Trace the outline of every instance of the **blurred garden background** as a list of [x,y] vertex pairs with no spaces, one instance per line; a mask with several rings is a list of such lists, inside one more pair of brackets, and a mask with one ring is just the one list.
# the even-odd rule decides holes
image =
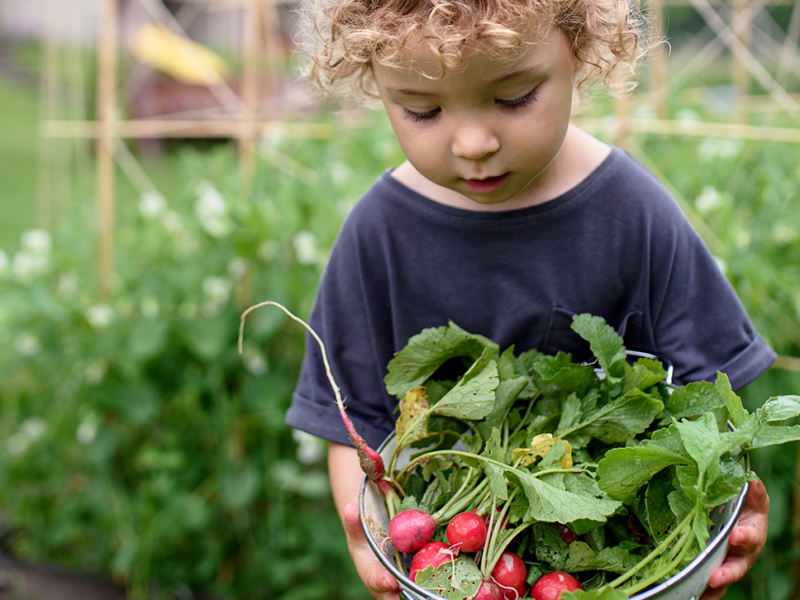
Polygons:
[[[323,600],[367,598],[350,562],[328,488],[324,444],[287,428],[283,422],[303,354],[303,332],[278,311],[264,308],[248,318],[243,357],[236,350],[240,314],[258,300],[277,300],[305,318],[337,229],[352,204],[382,171],[404,160],[383,113],[317,100],[297,77],[297,5],[257,0],[0,0],[0,597],[16,598],[244,599]],[[665,183],[708,244],[760,331],[781,357],[775,367],[741,393],[751,409],[772,395],[800,394],[800,6],[792,0],[670,0],[645,6],[670,41],[643,66],[636,90],[623,99],[588,93],[575,120],[606,141],[626,148]],[[756,566],[727,596],[733,600],[800,599],[800,490],[796,444],[756,451],[753,469],[765,480],[771,499],[769,543]],[[73,597],[67,582],[88,586]]]

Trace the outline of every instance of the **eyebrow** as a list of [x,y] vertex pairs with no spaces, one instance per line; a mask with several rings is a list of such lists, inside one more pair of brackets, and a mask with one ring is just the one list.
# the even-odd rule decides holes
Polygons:
[[[495,79],[489,82],[488,85],[497,85],[524,75],[535,75],[544,69],[539,65],[533,65],[535,66],[520,69],[510,72]],[[435,96],[436,94],[409,87],[394,87],[388,86],[384,89],[391,94],[407,96],[417,96],[428,97]]]

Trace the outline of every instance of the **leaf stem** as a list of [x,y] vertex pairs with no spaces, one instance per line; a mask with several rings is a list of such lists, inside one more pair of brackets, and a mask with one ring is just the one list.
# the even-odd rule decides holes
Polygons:
[[608,584],[611,588],[616,588],[629,579],[665,551],[675,538],[682,534],[698,510],[699,506],[697,503],[694,507],[678,526],[655,548],[637,564],[622,575]]

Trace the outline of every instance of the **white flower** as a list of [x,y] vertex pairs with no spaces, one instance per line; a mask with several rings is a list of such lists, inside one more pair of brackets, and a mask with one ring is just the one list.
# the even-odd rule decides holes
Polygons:
[[160,309],[158,302],[155,298],[147,298],[142,301],[141,306],[141,314],[146,317],[153,318],[157,317],[159,315]]
[[178,313],[181,318],[187,319],[191,319],[197,316],[198,309],[197,305],[191,302],[183,302],[178,308]]
[[113,309],[110,305],[104,303],[101,303],[90,306],[85,313],[86,318],[90,325],[96,329],[103,329],[109,326],[113,321],[115,317],[115,313]]
[[106,366],[104,361],[100,360],[96,360],[89,364],[85,369],[84,374],[84,378],[87,384],[91,386],[95,386],[101,383],[106,373]]
[[159,192],[145,192],[140,199],[138,207],[141,214],[146,220],[153,220],[163,215],[167,208],[167,204],[165,199]]
[[99,426],[99,420],[96,414],[92,412],[83,417],[76,430],[76,440],[83,445],[90,445],[96,438]]
[[67,298],[71,297],[77,293],[79,285],[79,281],[77,275],[74,273],[68,273],[63,275],[59,278],[58,287],[57,287],[59,295],[63,298]]
[[37,337],[27,332],[22,332],[15,337],[14,344],[16,349],[19,354],[23,356],[33,356],[39,353],[41,349],[41,343]]
[[15,277],[21,281],[25,282],[29,282],[47,271],[48,263],[48,256],[23,250],[16,253],[12,260],[11,270]]
[[244,366],[251,374],[258,377],[266,373],[268,369],[268,364],[262,354],[253,350],[245,351],[243,359]]
[[736,245],[739,249],[743,249],[747,248],[750,244],[752,239],[752,234],[747,230],[743,228],[738,228],[735,232],[733,237]]
[[246,259],[242,257],[235,257],[229,261],[227,271],[232,280],[239,280],[248,272],[248,263]]
[[719,269],[723,274],[727,276],[728,268],[727,262],[723,258],[716,256],[712,256]]
[[268,263],[272,261],[277,257],[278,251],[278,244],[273,240],[266,240],[258,246],[257,253],[258,256],[263,262]]
[[705,186],[698,197],[695,200],[695,206],[700,213],[705,214],[720,207],[722,203],[722,196],[718,190],[712,186]]
[[800,237],[796,229],[790,225],[784,223],[778,222],[773,227],[772,235],[775,242],[781,245],[787,245],[796,242]]
[[212,277],[214,276],[205,278],[202,284],[202,289],[206,300],[214,302],[227,302],[232,286],[231,282],[227,279],[222,277]]
[[324,445],[321,439],[302,431],[296,429],[292,431],[292,437],[298,445],[296,455],[299,462],[303,464],[312,464],[321,460],[324,455]]
[[298,232],[294,237],[293,241],[296,257],[299,263],[306,265],[318,264],[320,256],[318,248],[317,239],[313,232],[306,230]]
[[202,282],[202,287],[204,299],[202,307],[203,314],[208,317],[217,316],[229,300],[232,287],[232,283],[228,279],[221,277],[208,277]]
[[24,231],[21,236],[21,248],[24,250],[33,254],[48,255],[51,249],[52,243],[50,235],[46,230],[38,229]]
[[184,227],[183,222],[179,214],[174,211],[167,211],[164,215],[161,222],[166,231],[176,237],[184,233],[185,228]]
[[10,454],[17,456],[24,454],[33,444],[43,438],[47,430],[47,422],[42,417],[34,416],[27,419],[20,424],[18,431],[7,440],[7,448]]
[[338,186],[343,186],[352,178],[352,170],[349,165],[341,161],[334,161],[330,163],[329,170],[331,178],[334,184]]
[[209,182],[203,182],[198,187],[198,191],[199,197],[195,204],[194,208],[195,214],[204,230],[211,236],[219,238],[229,234],[233,229],[233,224],[228,215],[228,208],[224,198]]
[[743,141],[738,139],[716,138],[704,138],[697,147],[697,157],[702,162],[727,161],[736,158],[740,153],[744,147]]

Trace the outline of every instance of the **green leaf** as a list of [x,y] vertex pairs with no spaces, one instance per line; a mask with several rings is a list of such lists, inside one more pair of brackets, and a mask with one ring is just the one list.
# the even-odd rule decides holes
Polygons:
[[714,409],[726,407],[725,401],[712,383],[705,381],[693,382],[675,389],[667,401],[666,407],[676,419],[699,416]]
[[452,561],[448,561],[436,567],[430,566],[418,572],[416,578],[416,582],[423,587],[449,600],[465,600],[474,596],[477,592],[482,580],[480,569],[471,557],[463,555]]
[[733,456],[723,457],[720,466],[720,474],[707,491],[706,504],[709,506],[719,506],[738,496],[742,489],[746,480],[746,473],[738,458]]
[[627,593],[622,590],[604,586],[604,587],[587,590],[579,590],[571,592],[562,592],[559,600],[627,600],[629,597]]
[[719,473],[719,453],[720,437],[715,418],[712,414],[707,413],[698,419],[693,421],[685,420],[675,423],[687,452],[696,463],[700,477],[706,475],[704,485],[708,486],[714,481]]
[[767,400],[762,407],[758,410],[759,420],[770,423],[777,422],[782,422],[795,417],[800,416],[800,396],[783,396],[773,397]]
[[610,382],[619,381],[625,374],[626,361],[625,348],[622,339],[611,326],[607,324],[603,318],[585,313],[573,316],[572,329],[588,342],[593,353],[597,358],[600,366],[604,371]]
[[399,398],[404,397],[409,390],[423,384],[443,364],[449,359],[460,356],[467,356],[477,360],[487,349],[490,355],[499,357],[499,348],[495,343],[482,336],[470,334],[451,321],[448,326],[424,329],[421,333],[411,337],[406,346],[395,355],[388,365],[388,372],[384,379],[387,392]]
[[740,398],[733,391],[727,375],[718,371],[715,383],[715,387],[720,395],[724,400],[728,410],[730,421],[737,427],[744,422],[748,414],[747,410],[743,406]]
[[623,394],[635,389],[645,390],[665,379],[667,375],[660,362],[652,359],[640,358],[626,373],[623,382],[622,394]]
[[582,416],[580,423],[561,433],[561,437],[565,437],[572,442],[571,436],[577,433],[583,436],[589,436],[607,443],[620,443],[628,441],[636,435],[646,430],[663,408],[663,403],[640,390],[632,390],[624,395]]
[[664,538],[675,523],[675,518],[669,504],[668,496],[675,489],[669,472],[661,471],[652,478],[647,486],[644,497],[646,518],[643,522],[653,539],[658,542]]
[[556,522],[566,524],[579,519],[587,519],[597,521],[604,521],[620,507],[621,503],[614,500],[603,498],[598,498],[589,494],[571,492],[560,489],[534,476],[517,471],[512,474],[508,472],[508,477],[517,479],[529,502],[528,510],[525,516],[525,521],[532,520],[550,522]]
[[480,358],[464,376],[455,387],[451,390],[431,409],[435,414],[469,420],[482,419],[491,413],[495,405],[495,391],[499,383],[497,364],[494,360],[490,360],[486,366],[482,367]]
[[516,376],[508,379],[500,380],[496,390],[494,407],[491,412],[487,415],[483,421],[478,421],[475,426],[478,431],[485,439],[489,437],[493,428],[501,425],[505,419],[511,406],[517,399],[522,391],[530,382],[529,378],[522,376]]
[[781,444],[789,442],[800,441],[800,425],[792,426],[766,426],[759,428],[749,444],[749,448],[752,449]]
[[642,485],[663,469],[673,465],[689,464],[689,460],[685,457],[669,450],[653,444],[648,444],[634,447],[611,449],[598,464],[597,479],[601,488],[613,498],[624,501],[633,496]]
[[[507,483],[505,477],[503,468],[481,460],[481,466],[484,470],[487,476],[492,494],[500,501],[506,501],[508,498]],[[487,442],[482,456],[486,457],[499,462],[504,462],[505,456],[505,452],[502,446],[500,430],[495,427],[492,431],[491,436]]]

